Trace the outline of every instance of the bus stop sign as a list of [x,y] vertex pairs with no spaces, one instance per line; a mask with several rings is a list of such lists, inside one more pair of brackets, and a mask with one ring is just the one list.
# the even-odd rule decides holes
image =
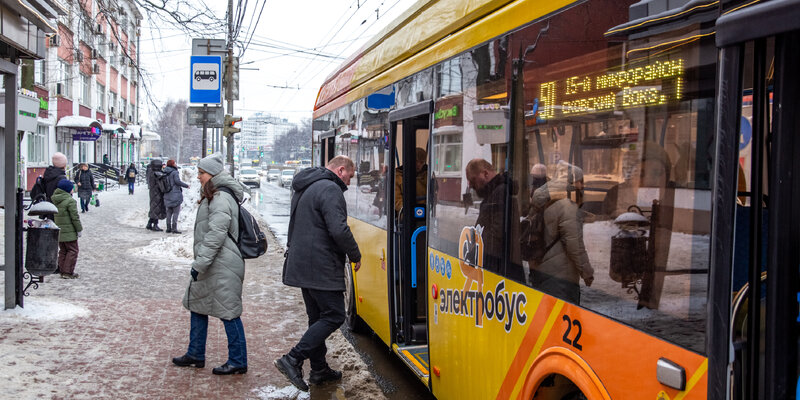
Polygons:
[[190,95],[190,103],[221,104],[221,86],[220,82],[222,78],[221,56],[191,56],[190,67],[191,74]]

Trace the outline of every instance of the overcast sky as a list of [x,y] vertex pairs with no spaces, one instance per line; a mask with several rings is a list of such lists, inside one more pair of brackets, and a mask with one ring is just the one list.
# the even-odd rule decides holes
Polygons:
[[[363,44],[412,5],[416,0],[301,0],[283,1],[267,0],[266,6],[257,27],[255,34],[240,63],[240,100],[234,103],[235,114],[245,117],[259,111],[277,114],[294,121],[310,117],[317,94],[324,79],[348,57],[358,50]],[[149,76],[143,78],[155,102],[160,105],[169,99],[188,99],[190,79],[189,67],[191,38],[172,27],[162,27],[156,31],[146,19],[142,25],[140,41],[141,65]],[[249,0],[250,5],[239,40],[243,40],[252,14],[256,11],[253,2],[261,6],[261,1]],[[141,101],[143,122],[150,123],[153,112],[149,103],[143,97]],[[206,1],[219,7],[218,16],[224,19],[227,0]],[[307,53],[294,52],[304,48]],[[225,39],[222,34],[214,38]],[[289,48],[296,50],[279,49],[275,47]],[[308,53],[322,53],[316,56]]]

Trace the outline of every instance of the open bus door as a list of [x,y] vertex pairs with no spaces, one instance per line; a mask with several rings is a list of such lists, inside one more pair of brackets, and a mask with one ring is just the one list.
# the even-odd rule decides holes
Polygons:
[[430,135],[430,117],[432,110],[432,102],[424,102],[389,113],[392,147],[391,153],[392,167],[388,173],[391,181],[388,199],[391,205],[393,220],[389,228],[389,241],[391,245],[390,292],[391,302],[393,351],[424,381],[428,376],[427,286],[426,282],[427,258],[426,221],[427,216],[428,150]]
[[710,277],[709,352],[709,399],[794,399],[800,397],[800,382],[798,378],[798,342],[800,286],[800,188],[800,85],[800,53],[796,50],[800,37],[800,0],[775,0],[727,13],[717,20],[717,44],[720,49],[720,69],[717,103],[717,160],[714,226],[711,265],[715,266]]

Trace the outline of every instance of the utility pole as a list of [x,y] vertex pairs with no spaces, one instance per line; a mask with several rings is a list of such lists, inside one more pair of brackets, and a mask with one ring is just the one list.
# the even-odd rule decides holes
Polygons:
[[[227,69],[228,73],[226,75],[229,79],[233,79],[233,14],[233,0],[228,0],[228,40],[227,47],[228,51],[227,60]],[[233,151],[234,143],[234,139],[233,134],[227,136],[227,161],[229,164],[230,174],[233,178],[234,175]],[[227,108],[227,114],[234,115],[234,102],[231,90],[226,90]],[[232,82],[228,82],[228,87],[233,88]]]

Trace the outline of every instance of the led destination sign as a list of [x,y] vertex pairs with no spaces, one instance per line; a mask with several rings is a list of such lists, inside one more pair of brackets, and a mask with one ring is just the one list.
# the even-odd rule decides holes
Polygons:
[[603,75],[589,75],[569,77],[563,80],[545,82],[540,85],[539,99],[540,111],[538,117],[545,120],[561,116],[578,115],[637,107],[661,105],[681,99],[683,87],[684,63],[682,59],[659,61],[646,65],[622,71],[610,72]]

